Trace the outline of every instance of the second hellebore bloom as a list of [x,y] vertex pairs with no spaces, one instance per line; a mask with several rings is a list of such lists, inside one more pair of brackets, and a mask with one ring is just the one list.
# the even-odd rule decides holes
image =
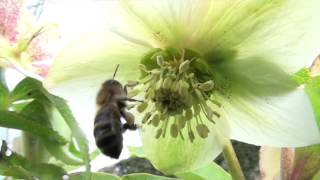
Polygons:
[[52,32],[52,26],[40,26],[40,22],[36,22],[36,18],[34,17],[25,10],[26,2],[23,0],[2,0],[0,3],[0,67],[11,67],[16,69],[26,75],[41,79],[47,75],[49,65],[53,55],[53,42],[58,40],[57,32]]
[[[136,120],[142,124],[141,133],[145,152],[147,156],[156,167],[169,174],[186,171],[200,167],[212,161],[216,155],[220,153],[225,141],[230,138],[253,144],[283,147],[291,147],[304,146],[320,142],[319,129],[316,124],[314,111],[304,90],[294,82],[292,76],[302,68],[308,66],[317,55],[319,47],[320,34],[317,30],[320,26],[320,13],[315,8],[320,6],[320,0],[271,0],[267,1],[247,0],[208,0],[204,1],[186,0],[165,0],[157,1],[150,0],[146,1],[122,1],[121,6],[127,16],[114,15],[117,22],[116,28],[82,37],[64,49],[55,62],[46,80],[46,85],[68,99],[94,98],[94,94],[105,79],[111,78],[117,64],[121,64],[116,78],[124,83],[129,80],[138,80],[140,84],[131,91],[131,95],[145,101],[137,106]],[[71,94],[66,93],[70,87],[79,90]],[[115,11],[117,4],[109,9]],[[85,105],[91,106],[88,100]]]

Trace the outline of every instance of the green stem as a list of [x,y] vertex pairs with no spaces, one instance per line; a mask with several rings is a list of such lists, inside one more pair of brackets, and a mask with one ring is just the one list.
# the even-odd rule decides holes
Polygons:
[[223,149],[223,153],[228,165],[229,169],[229,171],[231,175],[234,180],[245,180],[244,174],[243,173],[241,169],[241,167],[237,158],[234,150],[232,145],[230,141],[228,141],[225,145]]
[[0,83],[4,84],[5,86],[6,84],[4,73],[4,70],[1,66],[0,69]]
[[49,155],[46,149],[38,137],[36,137],[28,133],[24,132],[22,132],[22,148],[24,156],[29,160],[34,163],[44,163],[48,162],[49,159]]

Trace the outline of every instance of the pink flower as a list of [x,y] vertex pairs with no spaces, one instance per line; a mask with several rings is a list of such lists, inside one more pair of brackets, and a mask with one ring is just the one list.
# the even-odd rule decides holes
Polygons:
[[10,41],[11,42],[16,42],[18,31],[17,33],[18,20],[20,15],[20,11],[22,4],[22,0],[2,0],[0,3],[0,34]]
[[24,10],[24,0],[2,0],[0,4],[0,66],[5,67],[12,67],[26,75],[39,79],[45,77],[51,64],[58,38],[56,30],[54,26],[50,26],[40,25],[33,16]]

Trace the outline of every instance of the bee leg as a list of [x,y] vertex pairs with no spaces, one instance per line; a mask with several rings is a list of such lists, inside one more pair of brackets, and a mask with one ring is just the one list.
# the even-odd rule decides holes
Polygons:
[[123,101],[136,102],[143,102],[143,101],[130,98],[129,98],[125,96],[117,96],[119,97],[115,97],[115,100],[119,101]]
[[127,96],[128,93],[128,87],[134,87],[139,84],[136,80],[135,82],[129,82],[129,83],[124,85],[124,91]]
[[123,124],[123,128],[124,130],[128,129],[131,130],[135,130],[137,129],[137,125],[134,122],[134,118],[133,114],[127,111],[123,108],[121,111],[121,113],[123,117],[126,121],[126,122],[127,123]]
[[126,129],[133,130],[137,130],[138,128],[136,124],[130,125],[127,123],[125,123],[125,125],[124,123],[122,127],[125,131]]

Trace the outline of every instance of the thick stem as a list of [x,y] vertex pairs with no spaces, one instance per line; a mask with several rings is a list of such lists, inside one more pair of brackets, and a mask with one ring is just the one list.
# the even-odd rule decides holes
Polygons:
[[0,69],[0,83],[6,86],[6,83],[4,74],[4,70],[1,66]]
[[245,180],[244,174],[243,173],[241,169],[241,167],[237,158],[234,150],[232,145],[230,141],[228,141],[225,145],[223,149],[223,153],[228,165],[229,169],[229,171],[231,175],[234,180]]
[[283,180],[288,180],[292,172],[294,163],[294,149],[290,148],[281,148],[281,154],[280,169],[281,179]]
[[44,163],[48,162],[49,158],[49,155],[46,149],[42,143],[41,142],[39,138],[32,135],[28,133],[24,132],[22,132],[22,148],[24,156],[29,160],[34,163]]

